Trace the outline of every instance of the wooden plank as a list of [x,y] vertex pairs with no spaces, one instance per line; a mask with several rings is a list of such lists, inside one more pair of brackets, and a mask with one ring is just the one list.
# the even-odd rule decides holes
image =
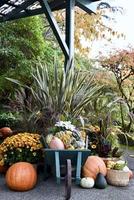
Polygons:
[[76,5],[83,10],[89,14],[94,13],[95,15],[95,12],[91,10],[90,6],[91,7],[92,6],[90,4],[94,1],[90,0],[76,0]]
[[56,178],[58,185],[60,182],[60,163],[59,156],[59,152],[56,152],[55,150],[55,164],[56,174]]
[[6,21],[12,17],[19,13],[23,10],[27,8],[27,7],[31,5],[35,2],[37,1],[35,0],[30,0],[25,2],[24,1],[21,5],[17,6],[19,7],[15,9],[7,14],[3,19],[5,21]]
[[61,32],[57,22],[53,14],[49,5],[46,0],[41,0],[40,3],[44,12],[49,23],[51,27],[58,42],[65,56],[65,57],[69,57],[69,50],[64,38],[62,33]]

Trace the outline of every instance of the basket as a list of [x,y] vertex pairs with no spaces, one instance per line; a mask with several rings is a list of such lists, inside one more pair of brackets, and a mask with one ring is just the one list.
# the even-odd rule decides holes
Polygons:
[[129,172],[125,172],[121,170],[117,170],[109,169],[107,171],[107,176],[106,176],[108,184],[116,186],[127,186],[129,182]]

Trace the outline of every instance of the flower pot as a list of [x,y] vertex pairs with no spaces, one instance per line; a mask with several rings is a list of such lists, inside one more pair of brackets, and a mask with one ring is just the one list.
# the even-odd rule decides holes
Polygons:
[[107,171],[107,175],[106,177],[108,184],[116,186],[127,186],[129,182],[129,172],[125,172],[122,170],[118,170],[108,169]]

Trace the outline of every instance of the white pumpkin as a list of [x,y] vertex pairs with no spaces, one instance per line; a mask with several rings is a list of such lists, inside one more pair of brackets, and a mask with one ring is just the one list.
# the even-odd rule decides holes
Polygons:
[[94,179],[89,177],[84,177],[86,178],[82,178],[80,183],[81,187],[86,188],[93,188],[94,184],[95,184]]
[[131,170],[127,167],[129,166],[125,166],[123,169],[124,172],[129,172]]

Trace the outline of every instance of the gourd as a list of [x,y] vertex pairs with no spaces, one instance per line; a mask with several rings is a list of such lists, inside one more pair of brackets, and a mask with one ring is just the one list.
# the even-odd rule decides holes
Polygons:
[[64,145],[62,141],[58,138],[57,137],[53,137],[49,145],[50,148],[53,149],[64,149]]
[[103,189],[106,188],[107,184],[107,182],[103,174],[99,173],[98,174],[95,181],[95,187],[99,189]]
[[4,127],[0,129],[0,135],[4,138],[5,138],[11,135],[12,134],[12,130],[8,127]]
[[83,178],[82,178],[80,183],[81,187],[86,188],[93,188],[94,184],[95,183],[93,178],[87,177]]
[[9,188],[16,191],[26,191],[32,189],[35,185],[37,181],[37,173],[33,165],[29,163],[25,162],[19,162],[14,164],[7,170],[6,177],[6,183]]
[[95,180],[97,175],[99,172],[103,174],[105,177],[107,172],[106,166],[104,162],[100,157],[96,156],[89,156],[86,161],[83,167],[83,176],[86,177],[90,177],[94,179]]

